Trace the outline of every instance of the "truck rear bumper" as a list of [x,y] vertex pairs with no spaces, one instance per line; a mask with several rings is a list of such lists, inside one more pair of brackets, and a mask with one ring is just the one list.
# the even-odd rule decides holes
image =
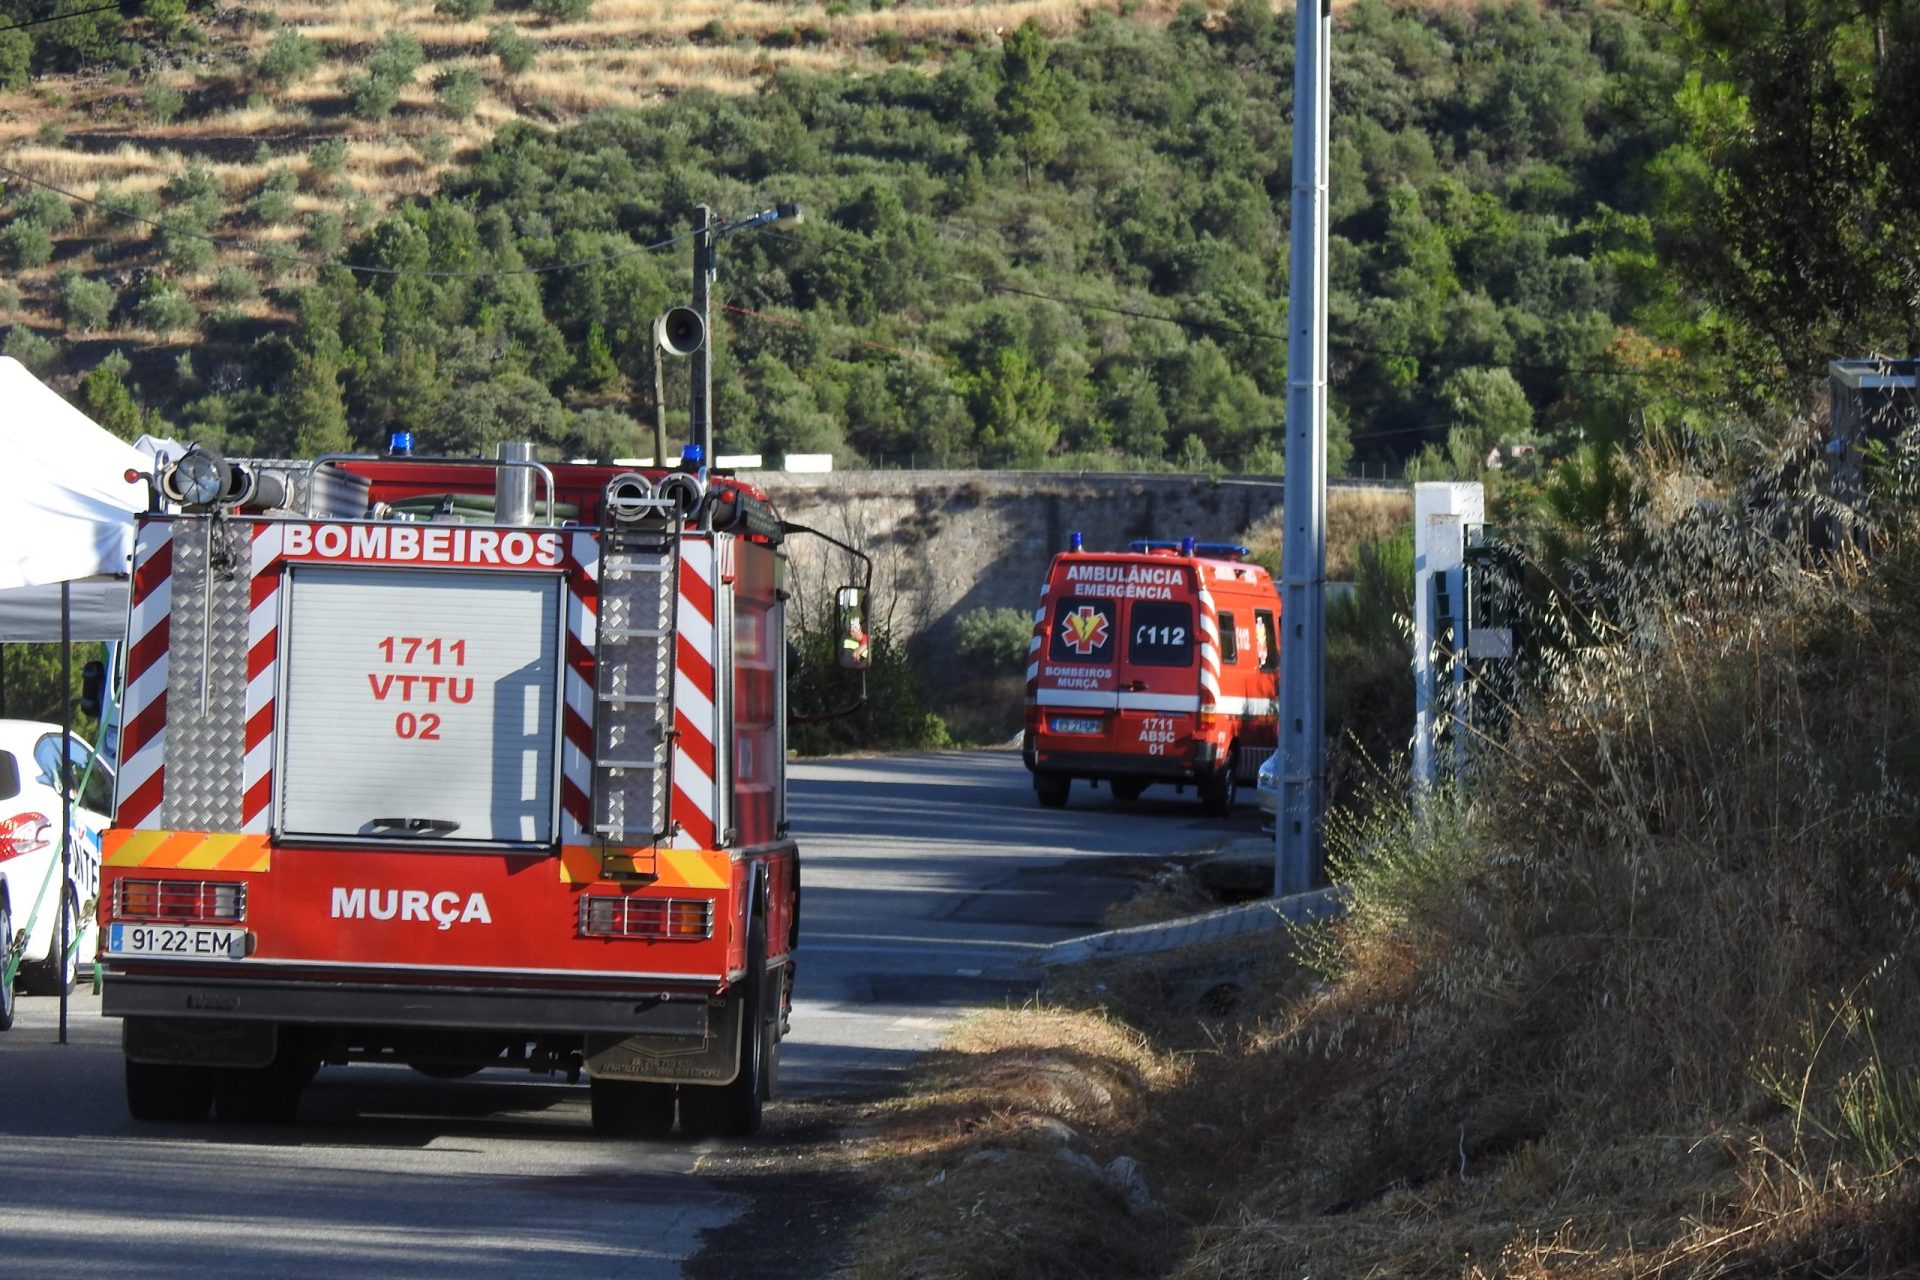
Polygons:
[[1139,755],[1133,754],[1050,750],[1043,747],[1028,752],[1027,764],[1030,771],[1051,773],[1090,779],[1117,778],[1144,778],[1175,781],[1194,781],[1217,772],[1216,765],[1198,769],[1193,760],[1176,757]]
[[703,992],[550,990],[303,981],[243,980],[144,974],[109,974],[102,989],[102,1013],[114,1017],[151,1017],[305,1025],[632,1035],[705,1036],[708,1030],[707,996]]

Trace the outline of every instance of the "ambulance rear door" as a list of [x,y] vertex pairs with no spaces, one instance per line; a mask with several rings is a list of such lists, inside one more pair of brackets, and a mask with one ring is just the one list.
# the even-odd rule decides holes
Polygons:
[[1161,562],[1129,588],[1118,664],[1116,747],[1129,754],[1184,759],[1190,752],[1199,705],[1199,645],[1197,612],[1189,569]]
[[[1100,587],[1077,592],[1070,589],[1052,596],[1046,643],[1041,650],[1035,697],[1041,717],[1040,729],[1056,751],[1109,751],[1117,702],[1117,659],[1121,621],[1120,600]],[[1066,585],[1063,577],[1056,577],[1056,588]]]

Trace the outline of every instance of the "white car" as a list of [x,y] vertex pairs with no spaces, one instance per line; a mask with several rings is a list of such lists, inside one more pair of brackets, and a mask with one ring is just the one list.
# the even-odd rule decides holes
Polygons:
[[[17,984],[28,993],[57,995],[74,987],[81,963],[92,962],[95,941],[94,910],[101,880],[100,837],[108,822],[113,786],[112,773],[101,760],[88,769],[89,748],[76,738],[63,739],[61,726],[33,721],[0,720],[0,965],[10,963],[18,950]],[[75,789],[67,879],[61,892],[61,792],[57,777],[63,760]],[[0,966],[0,1030],[12,1025],[15,1006],[14,983],[5,980],[5,968]],[[75,944],[62,956],[59,946],[64,908],[67,936]]]

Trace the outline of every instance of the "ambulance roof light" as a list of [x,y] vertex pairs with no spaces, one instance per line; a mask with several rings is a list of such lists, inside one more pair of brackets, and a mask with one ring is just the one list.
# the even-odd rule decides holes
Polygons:
[[685,469],[696,471],[704,465],[705,453],[704,448],[699,443],[690,443],[683,446],[681,458],[682,465]]
[[1077,552],[1083,550],[1083,534],[1079,531],[1072,531],[1070,534],[1070,549]]
[[1195,540],[1190,534],[1182,539],[1181,548],[1182,555],[1193,555],[1195,551]]
[[413,449],[413,432],[406,430],[394,430],[390,433],[389,456],[406,457],[411,456]]
[[1251,554],[1250,549],[1244,545],[1222,542],[1201,542],[1194,545],[1196,553],[1202,556],[1230,560],[1244,559]]

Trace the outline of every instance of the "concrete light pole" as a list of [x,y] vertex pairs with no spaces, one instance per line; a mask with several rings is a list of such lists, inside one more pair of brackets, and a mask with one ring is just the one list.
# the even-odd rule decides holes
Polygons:
[[1327,301],[1330,0],[1297,0],[1295,62],[1284,547],[1282,565],[1282,624],[1275,894],[1280,897],[1314,888],[1322,878],[1325,761],[1324,732],[1324,623],[1327,382]]

